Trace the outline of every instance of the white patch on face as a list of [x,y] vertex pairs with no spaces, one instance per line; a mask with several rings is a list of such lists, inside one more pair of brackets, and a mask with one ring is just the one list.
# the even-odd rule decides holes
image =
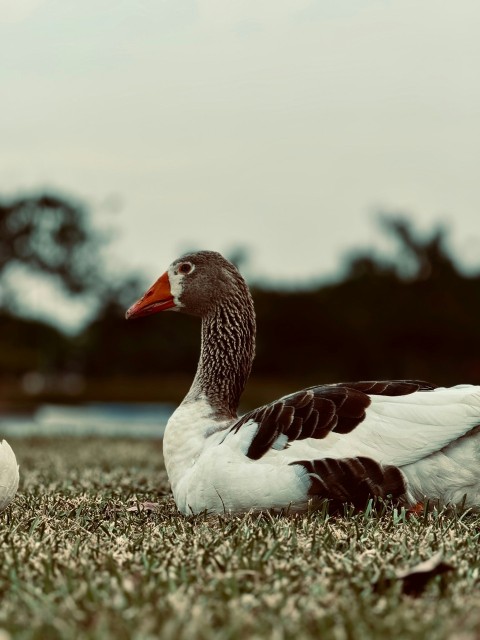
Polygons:
[[180,308],[184,306],[180,301],[181,294],[183,293],[183,288],[182,284],[185,274],[177,273],[174,268],[170,267],[167,271],[170,285],[170,291],[173,298],[175,304],[175,308]]
[[173,264],[167,271],[170,284],[170,291],[174,301],[175,305],[174,309],[183,307],[184,306],[180,301],[181,294],[183,293],[183,278],[195,270],[195,265],[186,260],[187,261],[176,263],[174,267]]

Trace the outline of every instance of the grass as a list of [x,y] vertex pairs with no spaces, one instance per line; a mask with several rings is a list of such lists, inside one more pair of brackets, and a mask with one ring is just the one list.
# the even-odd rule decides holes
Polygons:
[[[473,640],[480,635],[480,600],[478,586],[480,571],[480,518],[470,514],[449,516],[435,512],[411,517],[392,509],[333,518],[321,512],[298,517],[253,516],[184,518],[178,515],[170,495],[159,442],[64,439],[11,441],[21,465],[21,489],[13,505],[0,515],[0,639],[155,639],[169,640],[258,638],[289,639],[413,638]],[[440,549],[456,570],[432,580],[420,598],[403,595],[399,581],[388,582],[395,572],[431,556]],[[159,502],[158,511],[127,511],[128,506],[146,501]]]

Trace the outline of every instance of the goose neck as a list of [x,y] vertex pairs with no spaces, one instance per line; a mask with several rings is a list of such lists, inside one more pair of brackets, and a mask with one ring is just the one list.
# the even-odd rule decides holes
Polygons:
[[250,373],[254,356],[255,340],[255,320],[252,301],[249,294],[243,304],[223,304],[202,319],[202,334],[200,359],[192,389],[196,394],[205,396],[219,418],[236,417],[240,398]]

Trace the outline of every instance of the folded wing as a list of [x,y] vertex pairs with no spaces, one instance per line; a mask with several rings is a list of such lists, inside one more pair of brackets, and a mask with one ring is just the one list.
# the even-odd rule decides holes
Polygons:
[[246,433],[243,443],[245,455],[253,460],[266,460],[279,455],[287,462],[325,458],[369,457],[383,464],[399,466],[409,464],[438,451],[480,424],[480,386],[462,385],[450,388],[439,388],[421,381],[391,381],[385,382],[363,382],[313,387],[287,396],[244,415],[231,428],[231,433]]

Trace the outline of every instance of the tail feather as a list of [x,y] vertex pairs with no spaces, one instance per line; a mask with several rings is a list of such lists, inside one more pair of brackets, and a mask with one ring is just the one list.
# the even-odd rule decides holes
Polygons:
[[298,461],[290,463],[303,466],[311,481],[308,494],[311,499],[328,499],[332,511],[340,511],[344,503],[353,504],[355,508],[361,510],[365,508],[370,498],[380,498],[385,499],[389,497],[400,504],[409,504],[411,500],[405,477],[399,468],[391,465],[383,465],[367,457],[358,457],[338,459],[329,458]]
[[0,444],[0,512],[4,510],[11,502],[14,498],[18,488],[19,480],[19,469],[14,452],[8,443],[4,439]]

